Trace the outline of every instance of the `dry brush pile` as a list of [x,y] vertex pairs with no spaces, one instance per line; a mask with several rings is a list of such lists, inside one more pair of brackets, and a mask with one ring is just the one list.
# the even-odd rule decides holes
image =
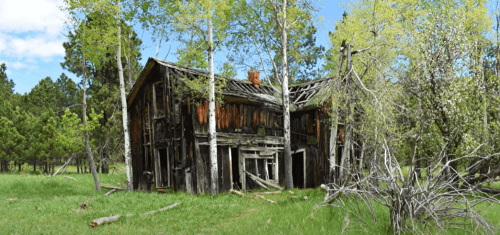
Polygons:
[[[339,208],[362,223],[368,223],[364,216],[368,210],[374,223],[378,222],[375,210],[375,204],[379,204],[387,208],[390,214],[390,225],[388,229],[388,233],[421,232],[429,226],[437,226],[440,230],[456,229],[473,232],[495,233],[496,228],[478,213],[478,205],[486,203],[488,204],[500,202],[497,198],[481,189],[481,184],[490,181],[494,181],[494,177],[484,181],[472,183],[469,172],[477,172],[478,167],[499,154],[494,154],[483,156],[476,154],[479,147],[466,156],[446,161],[444,154],[438,157],[425,169],[410,168],[406,175],[388,146],[384,144],[384,157],[372,165],[376,166],[376,170],[367,175],[358,176],[355,171],[349,171],[350,175],[341,183],[330,183],[324,187],[327,191],[324,202],[316,207],[329,206]],[[450,166],[453,161],[459,161],[468,158],[478,159],[474,163],[453,175],[448,173],[455,170]],[[352,223],[346,214],[346,225]],[[418,177],[417,170],[422,171],[423,177]],[[460,187],[456,187],[457,181],[461,183]],[[483,174],[478,177],[488,177]]]

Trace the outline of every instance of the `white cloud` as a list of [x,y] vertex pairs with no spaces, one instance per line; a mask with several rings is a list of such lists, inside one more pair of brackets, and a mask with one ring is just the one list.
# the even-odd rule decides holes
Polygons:
[[54,56],[64,56],[64,49],[62,45],[63,40],[52,40],[43,36],[38,37],[30,38],[14,38],[9,42],[10,46],[8,50],[14,55],[18,57],[39,57],[43,59],[47,59]]
[[4,60],[11,61],[11,66],[14,70],[24,68],[33,68],[37,66],[37,62],[41,60],[47,62],[53,60],[54,57],[64,56],[64,50],[62,43],[67,39],[62,35],[66,18],[65,14],[58,8],[63,4],[63,0],[0,0],[0,59]]
[[36,59],[41,59],[45,61],[51,60],[54,56],[64,56],[65,52],[64,48],[62,45],[65,40],[63,36],[56,37],[41,33],[31,33],[23,37],[15,35],[2,34],[0,31],[0,59],[9,60],[18,60],[24,58],[31,61],[36,61]]
[[65,15],[59,8],[62,4],[62,0],[0,0],[0,29],[5,32],[19,33],[30,32],[34,31],[38,32],[42,31],[52,35],[56,35],[60,33],[64,27]]
[[[0,52],[1,52],[6,48],[6,44],[5,39],[0,37]],[[0,35],[1,37],[1,33]]]
[[16,62],[15,62],[11,65],[13,69],[20,69],[26,67],[26,64],[18,61]]

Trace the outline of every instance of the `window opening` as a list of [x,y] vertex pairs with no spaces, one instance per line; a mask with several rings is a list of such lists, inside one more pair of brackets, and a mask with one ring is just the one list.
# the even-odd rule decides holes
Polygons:
[[162,81],[157,83],[153,84],[154,88],[154,105],[155,109],[154,116],[155,118],[164,117],[165,115],[165,109],[164,90]]

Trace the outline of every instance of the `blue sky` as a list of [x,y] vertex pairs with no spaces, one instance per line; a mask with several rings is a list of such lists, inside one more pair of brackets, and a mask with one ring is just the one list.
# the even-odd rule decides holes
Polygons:
[[[0,0],[0,63],[6,63],[8,78],[15,82],[15,92],[22,94],[27,93],[42,79],[48,76],[55,80],[63,73],[76,81],[81,81],[75,75],[62,69],[60,64],[64,59],[64,49],[62,44],[66,39],[65,14],[58,9],[63,4],[63,0]],[[318,3],[323,7],[317,14],[318,19],[321,15],[323,20],[317,23],[318,29],[317,42],[329,49],[328,32],[333,30],[334,22],[340,19],[344,10],[343,5],[348,1],[342,0],[326,0]],[[156,53],[156,43],[152,42],[152,35],[148,32],[144,32],[139,26],[135,26],[138,35],[142,35],[142,64],[143,66],[149,57],[154,57]],[[164,59],[170,48],[170,52],[167,60],[176,62],[175,52],[179,44],[171,42],[163,42],[159,52],[158,58]],[[215,61],[225,59],[216,55]]]

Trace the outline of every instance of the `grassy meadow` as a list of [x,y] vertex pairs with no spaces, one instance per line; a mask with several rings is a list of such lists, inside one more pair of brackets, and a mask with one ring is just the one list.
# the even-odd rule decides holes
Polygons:
[[[102,196],[110,190],[103,188],[102,192],[95,192],[92,176],[88,174],[75,174],[70,167],[65,175],[75,178],[77,181],[60,176],[51,177],[29,174],[0,174],[0,234],[7,234],[341,234],[345,221],[345,213],[333,207],[322,207],[313,211],[313,207],[323,200],[324,192],[319,189],[299,190],[291,190],[295,196],[302,198],[307,195],[307,200],[290,198],[291,194],[287,190],[275,195],[263,195],[267,198],[278,202],[274,205],[248,192],[244,198],[232,194],[224,193],[214,196],[206,195],[191,195],[183,192],[159,194],[155,193],[118,191],[107,197]],[[378,207],[378,222],[374,225],[367,212],[365,219],[369,224],[362,224],[351,218],[349,227],[345,229],[345,234],[386,234],[390,219],[384,207]],[[481,213],[496,226],[500,228],[500,205],[480,205],[484,209]],[[117,186],[125,186],[125,174],[119,173],[99,176],[102,184]],[[124,216],[114,222],[93,228],[89,225],[93,219],[117,214]],[[182,203],[171,209],[143,216],[137,214],[162,208],[176,202]],[[423,230],[430,234],[441,234],[442,232],[431,225]],[[84,210],[77,210],[80,204],[87,200],[92,200]],[[450,230],[448,234],[465,234],[465,232]],[[126,214],[135,214],[126,218]]]

